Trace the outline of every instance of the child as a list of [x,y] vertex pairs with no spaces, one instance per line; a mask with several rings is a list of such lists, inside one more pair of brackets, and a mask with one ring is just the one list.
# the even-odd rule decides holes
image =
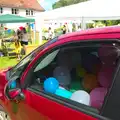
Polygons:
[[18,39],[17,35],[14,35],[15,45],[15,50],[18,60],[20,60],[21,47],[21,45]]

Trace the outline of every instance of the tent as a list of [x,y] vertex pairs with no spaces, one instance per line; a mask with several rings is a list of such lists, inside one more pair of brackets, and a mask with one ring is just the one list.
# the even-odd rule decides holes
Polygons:
[[111,0],[89,0],[89,1],[76,4],[60,8],[49,11],[44,12],[40,15],[42,15],[44,19],[48,20],[53,19],[67,19],[80,18],[78,19],[85,17],[83,18],[88,18],[92,20],[96,19],[97,20],[113,19],[117,19],[120,18],[120,14],[119,13],[120,9],[119,4],[120,4],[120,0],[113,0],[115,1]]
[[[28,18],[19,16],[7,14],[3,14],[5,15],[0,15],[0,24],[11,23],[29,23],[27,22],[31,23],[29,22],[35,22],[35,19],[30,18],[32,19]],[[35,30],[34,28],[34,43],[36,38]]]
[[89,1],[80,3],[72,5],[65,7],[60,8],[53,10],[44,12],[40,15],[42,16],[44,20],[60,20],[65,19],[63,20],[70,19],[78,19],[82,21],[83,28],[83,30],[85,26],[85,22],[89,20],[116,20],[120,19],[120,12],[119,14],[120,9],[119,4],[120,6],[120,0],[91,0]]
[[[39,29],[42,28],[42,24],[45,23],[42,21],[55,20],[79,20],[81,21],[81,25],[82,29],[86,29],[86,22],[90,20],[119,20],[120,18],[120,0],[89,0],[89,1],[76,4],[60,8],[48,11],[42,12],[39,16],[38,15],[36,19],[38,22],[38,26],[37,26]],[[41,33],[40,38],[42,35],[42,31],[39,33]],[[43,23],[41,24],[39,26],[39,23]]]
[[0,23],[3,23],[1,24],[6,23],[18,23],[31,22],[35,22],[35,20],[33,19],[31,19],[19,16],[7,14],[3,15],[0,15]]

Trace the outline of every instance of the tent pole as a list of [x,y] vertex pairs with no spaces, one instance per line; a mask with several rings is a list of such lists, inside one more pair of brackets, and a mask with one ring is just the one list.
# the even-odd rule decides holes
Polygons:
[[86,28],[86,22],[84,18],[85,17],[82,17],[81,28],[83,30],[87,29]]
[[36,37],[36,24],[34,22],[34,38],[33,42],[35,45]]

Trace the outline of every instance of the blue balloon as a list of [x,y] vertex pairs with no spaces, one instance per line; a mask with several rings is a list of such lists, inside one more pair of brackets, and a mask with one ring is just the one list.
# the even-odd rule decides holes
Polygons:
[[46,79],[44,83],[44,89],[46,92],[55,93],[59,86],[59,83],[55,78],[51,77],[47,79]]
[[12,89],[16,88],[17,84],[16,85],[16,81],[12,81],[10,84],[10,88]]
[[72,96],[72,92],[69,91],[61,88],[58,88],[55,93],[56,95],[66,98],[70,98]]
[[9,33],[11,33],[11,30],[9,29],[6,31]]

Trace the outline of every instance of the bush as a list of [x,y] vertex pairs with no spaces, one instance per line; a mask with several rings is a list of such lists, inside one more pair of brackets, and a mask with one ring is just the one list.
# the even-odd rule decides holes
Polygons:
[[41,31],[45,33],[48,32],[48,29],[45,28]]

